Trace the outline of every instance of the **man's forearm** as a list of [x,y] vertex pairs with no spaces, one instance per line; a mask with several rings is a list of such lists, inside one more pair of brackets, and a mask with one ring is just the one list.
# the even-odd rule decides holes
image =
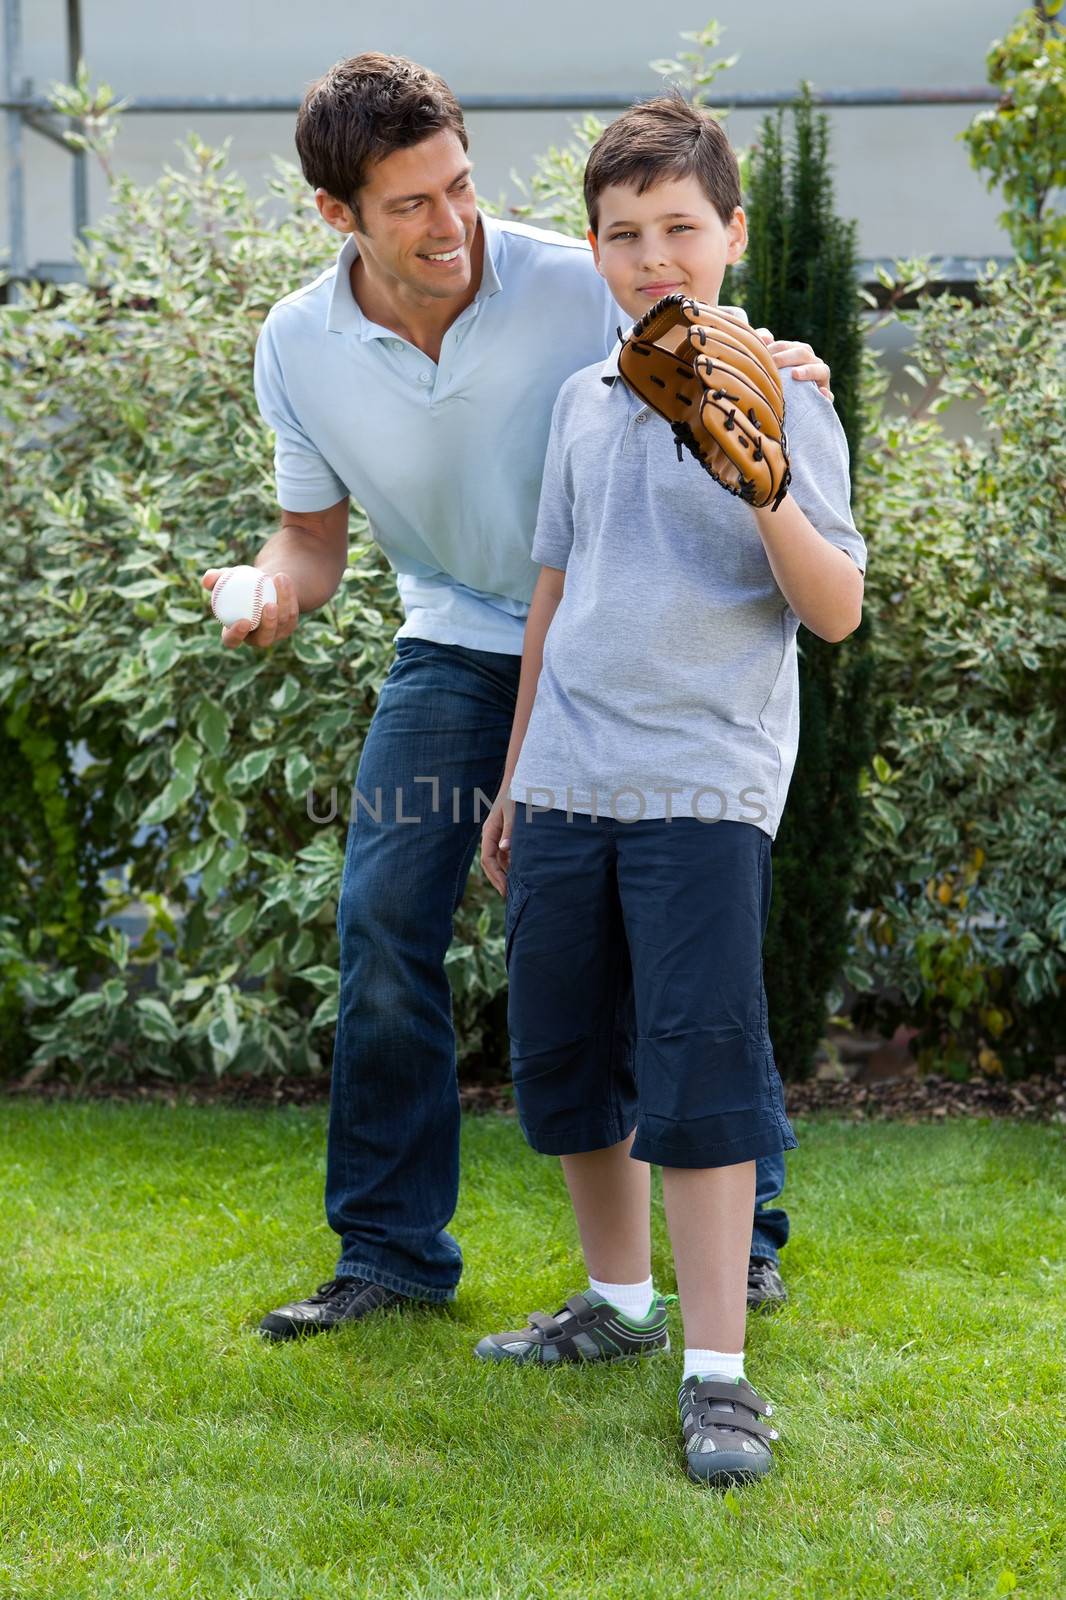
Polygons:
[[287,523],[269,538],[253,561],[256,568],[271,575],[284,572],[293,580],[301,614],[312,611],[325,604],[332,598],[340,584],[346,565],[346,558],[338,556],[315,534],[292,523]]
[[822,537],[789,494],[774,513],[767,508],[752,508],[776,582],[795,613],[809,630],[829,642],[839,642],[858,627],[861,617],[864,583],[863,575],[849,555]]
[[500,788],[500,795],[505,797],[516,768],[532,710],[542,665],[544,639],[561,599],[561,594],[556,594],[538,582],[531,604],[525,627],[520,678],[515,710],[503,779]]

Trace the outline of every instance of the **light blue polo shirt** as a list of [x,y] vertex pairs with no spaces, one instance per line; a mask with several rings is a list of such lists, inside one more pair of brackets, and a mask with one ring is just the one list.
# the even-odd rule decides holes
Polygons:
[[351,292],[350,270],[358,251],[353,237],[346,238],[334,266],[272,307],[260,331],[255,354],[254,389],[262,416],[276,435],[275,464],[278,502],[289,512],[322,510],[349,495],[366,511],[371,531],[395,571],[406,620],[396,634],[518,655],[538,569],[530,554],[552,407],[564,379],[609,351],[625,318],[596,271],[587,242],[478,212],[486,241],[482,282],[476,297],[445,333],[438,363],[389,329],[367,319]]
[[[569,378],[560,391],[551,426],[533,554],[538,562],[566,572],[564,593],[545,636],[538,688],[509,792],[517,804],[629,821],[657,818],[742,821],[776,836],[795,764],[799,739],[798,617],[777,585],[751,508],[716,484],[687,451],[679,462],[669,423],[637,398],[618,375],[617,348],[609,358]],[[792,478],[790,494],[821,536],[866,570],[867,545],[851,520],[847,440],[831,403],[810,383],[787,379],[784,386]]]

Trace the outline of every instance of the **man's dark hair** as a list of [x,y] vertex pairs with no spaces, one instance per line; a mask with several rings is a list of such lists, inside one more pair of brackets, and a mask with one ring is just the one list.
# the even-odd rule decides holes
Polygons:
[[371,166],[396,150],[410,147],[446,128],[454,132],[466,151],[469,147],[461,107],[447,84],[437,74],[406,58],[371,51],[337,63],[309,88],[298,112],[295,140],[304,176],[313,188],[321,188],[351,207],[361,228],[357,194],[365,183]]
[[689,103],[678,90],[632,106],[608,126],[590,151],[584,175],[584,194],[590,229],[598,235],[600,195],[609,185],[627,185],[642,194],[660,182],[694,176],[726,225],[741,202],[740,177],[736,157],[719,122],[709,112]]

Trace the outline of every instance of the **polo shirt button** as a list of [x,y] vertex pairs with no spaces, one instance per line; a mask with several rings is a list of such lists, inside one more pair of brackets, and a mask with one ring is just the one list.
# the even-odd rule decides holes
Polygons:
[[419,372],[418,377],[419,382],[427,385],[430,381],[430,373],[424,370]]
[[645,423],[648,419],[648,414],[645,410],[637,414],[635,421],[639,423]]
[[393,350],[398,352],[403,350],[404,346],[402,340],[396,339],[391,342],[391,347]]

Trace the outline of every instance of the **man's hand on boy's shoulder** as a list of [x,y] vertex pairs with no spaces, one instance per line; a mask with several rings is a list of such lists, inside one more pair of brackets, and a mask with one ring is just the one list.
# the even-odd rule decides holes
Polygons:
[[753,331],[761,339],[778,369],[792,368],[792,381],[813,381],[827,400],[832,401],[834,397],[829,386],[831,374],[828,364],[821,360],[808,343],[775,339],[769,329],[760,328]]
[[[831,375],[829,366],[817,356],[809,344],[797,341],[776,340],[768,328],[759,328],[752,331],[766,345],[775,365],[780,369],[791,368],[793,381],[814,381],[820,391],[830,402],[834,399],[829,386]],[[731,305],[719,305],[719,310],[735,317],[750,325],[750,321],[743,307]]]

